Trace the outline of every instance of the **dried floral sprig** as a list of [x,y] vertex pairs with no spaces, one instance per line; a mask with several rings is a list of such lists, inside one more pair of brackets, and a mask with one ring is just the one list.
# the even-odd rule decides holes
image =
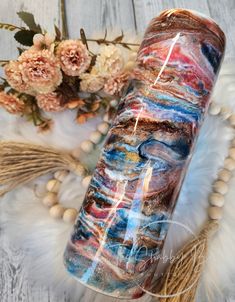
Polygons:
[[25,30],[25,29],[24,27],[20,27],[12,24],[4,23],[0,23],[0,29],[3,29],[11,31],[20,30]]
[[103,38],[96,39],[92,38],[86,38],[86,36],[83,28],[80,29],[81,38],[82,42],[88,47],[88,43],[86,42],[94,42],[98,44],[99,45],[103,44],[108,45],[112,44],[115,45],[120,45],[126,48],[131,49],[131,46],[135,46],[137,47],[141,45],[138,43],[125,42],[123,41],[124,37],[124,33],[122,30],[120,35],[116,37],[112,40],[108,40],[107,37],[107,30],[106,28],[105,33]]
[[[136,54],[133,48],[140,44],[125,42],[123,32],[112,40],[107,39],[107,29],[103,38],[87,38],[84,29],[80,29],[80,38],[73,40],[68,39],[68,31],[66,19],[65,2],[61,0],[62,31],[55,25],[55,35],[51,35],[44,30],[36,22],[33,15],[27,12],[19,12],[18,16],[25,23],[26,27],[21,27],[5,23],[0,23],[0,28],[15,32],[14,38],[23,46],[17,47],[20,56],[14,61],[0,60],[0,66],[4,67],[6,79],[1,78],[0,89],[2,96],[2,101],[0,105],[9,111],[20,112],[24,103],[23,115],[42,131],[50,129],[52,122],[44,113],[51,112],[57,112],[68,109],[77,111],[76,122],[81,123],[107,110],[111,115],[115,109],[111,104],[118,104],[112,100],[119,96],[128,79],[130,72],[133,67]],[[100,49],[94,53],[89,46],[90,41],[100,45]],[[129,51],[129,59],[125,62],[124,55],[121,50],[122,46]],[[13,104],[17,110],[12,108]]]

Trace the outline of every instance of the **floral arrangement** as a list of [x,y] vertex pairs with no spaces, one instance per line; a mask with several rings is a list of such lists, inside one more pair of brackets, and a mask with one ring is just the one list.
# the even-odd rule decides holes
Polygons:
[[[47,129],[51,123],[46,114],[48,112],[59,112],[65,110],[77,110],[76,121],[82,123],[105,110],[111,112],[117,103],[117,99],[120,95],[131,74],[135,60],[137,43],[128,43],[123,41],[124,33],[111,40],[107,40],[107,30],[104,37],[99,39],[87,39],[84,30],[80,30],[80,38],[75,40],[69,39],[55,25],[55,34],[50,34],[42,29],[40,25],[36,23],[33,15],[26,12],[19,12],[18,15],[27,27],[21,27],[10,24],[0,23],[0,28],[16,32],[14,37],[20,45],[18,48],[19,56],[16,60],[1,60],[0,64],[4,68],[5,78],[1,78],[0,91],[0,106],[12,114],[19,114],[33,121],[34,125],[39,126],[41,130]],[[92,42],[98,46],[95,54],[88,46]]]

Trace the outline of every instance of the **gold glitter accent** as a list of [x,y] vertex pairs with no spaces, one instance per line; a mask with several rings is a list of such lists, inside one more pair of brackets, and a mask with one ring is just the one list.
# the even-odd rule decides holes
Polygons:
[[138,155],[139,154],[137,154],[133,152],[127,152],[126,155],[126,159],[129,160],[133,161],[138,162],[140,159]]

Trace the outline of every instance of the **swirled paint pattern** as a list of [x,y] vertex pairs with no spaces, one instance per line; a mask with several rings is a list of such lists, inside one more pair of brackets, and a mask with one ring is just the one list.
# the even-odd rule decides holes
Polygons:
[[195,142],[209,104],[209,99],[223,55],[225,40],[223,32],[212,20],[191,11],[177,9],[165,11],[158,17],[153,19],[146,32],[139,51],[133,78],[120,103],[116,117],[109,132],[86,195],[65,253],[65,264],[68,270],[72,274],[82,283],[98,291],[120,298],[137,298],[143,294],[142,287],[151,288],[153,277],[168,229],[167,219],[171,217],[192,153]]

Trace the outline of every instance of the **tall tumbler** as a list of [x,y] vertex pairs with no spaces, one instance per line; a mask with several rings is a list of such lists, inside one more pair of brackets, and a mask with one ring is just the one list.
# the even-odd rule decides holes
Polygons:
[[182,9],[171,9],[163,12],[151,21],[139,50],[133,79],[122,98],[115,118],[109,131],[86,195],[64,255],[64,259],[67,270],[81,283],[97,291],[114,297],[134,299],[142,295],[144,289],[151,288],[154,274],[167,232],[168,225],[167,221],[171,218],[199,131],[208,108],[211,93],[223,56],[225,44],[225,37],[222,31],[214,21],[198,13]]

